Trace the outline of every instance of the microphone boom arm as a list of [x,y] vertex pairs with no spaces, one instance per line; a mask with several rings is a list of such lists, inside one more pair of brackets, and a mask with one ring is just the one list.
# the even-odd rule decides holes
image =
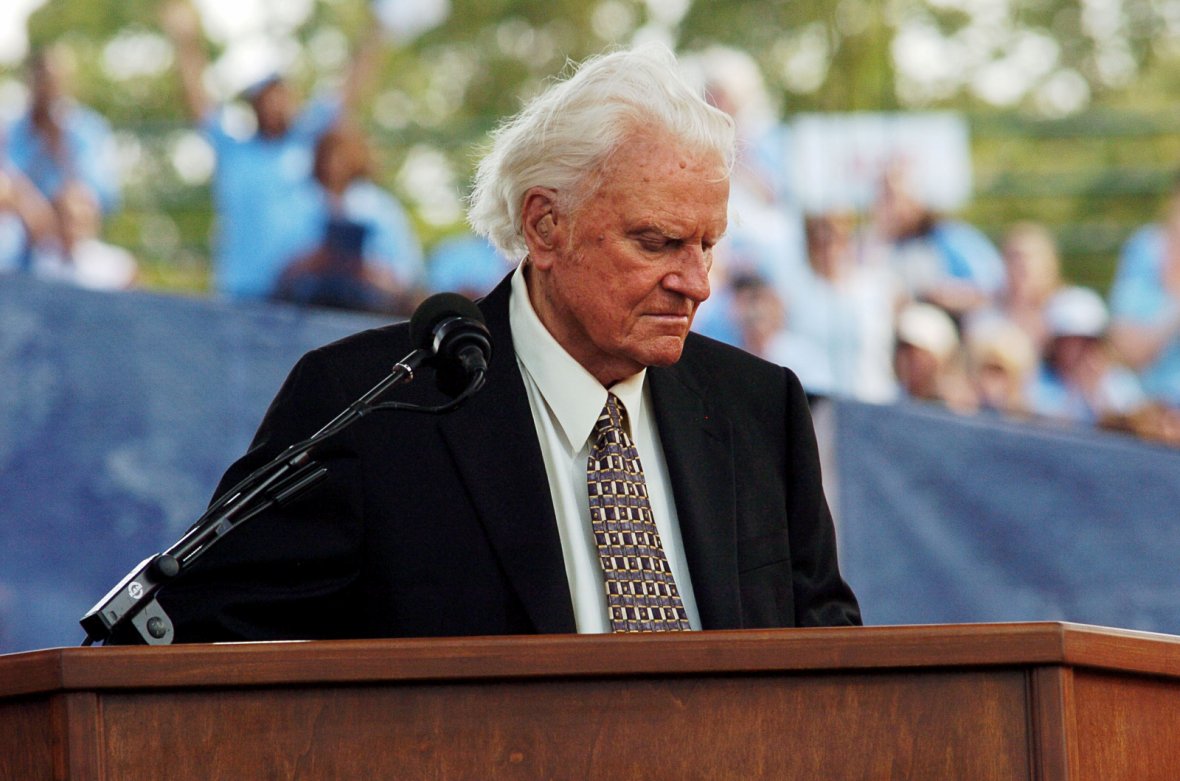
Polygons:
[[[143,642],[152,645],[171,644],[175,632],[171,621],[155,598],[161,587],[176,577],[232,529],[274,505],[286,503],[320,482],[329,471],[311,458],[320,444],[374,410],[405,410],[438,414],[453,410],[477,392],[484,384],[491,351],[490,335],[478,306],[456,293],[438,293],[421,302],[410,321],[410,336],[417,348],[396,364],[390,374],[309,438],[291,446],[221,495],[173,546],[144,560],[80,619],[87,633],[83,646],[100,639],[105,645],[125,623],[130,622]],[[434,357],[459,364],[466,378],[466,386],[447,403],[432,408],[397,402],[375,403],[378,397],[396,385],[414,380],[414,370]]]
[[288,502],[320,482],[327,474],[327,468],[312,460],[311,455],[323,441],[346,428],[374,409],[382,409],[384,405],[374,405],[375,400],[392,387],[413,379],[415,369],[432,356],[430,349],[418,348],[397,363],[390,374],[309,438],[288,448],[277,457],[253,472],[209,508],[180,539],[166,550],[144,560],[83,616],[80,622],[87,633],[84,645],[90,645],[96,640],[106,642],[129,620],[143,642],[150,645],[166,645],[172,642],[174,631],[171,621],[155,599],[162,586],[180,574],[228,532],[272,506]]

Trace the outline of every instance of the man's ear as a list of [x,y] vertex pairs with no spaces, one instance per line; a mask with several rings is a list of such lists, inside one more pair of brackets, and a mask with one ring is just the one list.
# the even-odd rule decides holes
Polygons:
[[522,204],[522,228],[525,241],[528,248],[530,261],[540,268],[545,268],[552,263],[559,244],[560,227],[557,206],[557,193],[553,189],[541,187],[533,187],[525,193]]

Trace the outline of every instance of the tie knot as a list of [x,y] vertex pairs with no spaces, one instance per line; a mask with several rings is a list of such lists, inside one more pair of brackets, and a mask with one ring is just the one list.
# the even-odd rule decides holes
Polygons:
[[604,432],[612,429],[623,431],[626,418],[626,408],[615,394],[610,393],[597,421],[595,427],[595,434],[600,435]]

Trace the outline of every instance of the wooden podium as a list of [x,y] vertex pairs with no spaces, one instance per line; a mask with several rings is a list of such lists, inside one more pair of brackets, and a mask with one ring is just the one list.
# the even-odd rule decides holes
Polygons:
[[1112,781],[1180,778],[1180,637],[1057,623],[1030,623],[716,632],[653,636],[558,636],[54,649],[0,656],[0,779],[118,781],[241,779],[747,779],[1018,779]]

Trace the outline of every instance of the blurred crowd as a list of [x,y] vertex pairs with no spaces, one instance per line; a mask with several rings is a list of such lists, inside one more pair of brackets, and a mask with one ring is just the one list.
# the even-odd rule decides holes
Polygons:
[[1144,215],[1144,225],[1123,245],[1108,296],[1065,278],[1056,236],[1044,225],[1029,221],[1013,224],[995,241],[971,224],[934,210],[918,196],[906,160],[884,165],[875,180],[872,201],[865,208],[804,214],[786,176],[790,163],[775,155],[788,128],[770,111],[754,63],[730,49],[701,54],[698,65],[709,96],[736,119],[742,152],[732,178],[730,231],[714,257],[713,294],[698,313],[697,329],[793,369],[809,393],[885,404],[908,400],[941,405],[959,413],[1118,430],[1161,443],[1180,446],[1180,179],[1162,215]]
[[[199,16],[186,0],[175,0],[163,5],[159,25],[173,43],[178,83],[190,119],[210,147],[216,161],[211,190],[214,231],[211,250],[212,288],[217,295],[236,301],[278,300],[301,304],[407,316],[429,293],[446,289],[477,297],[511,268],[484,240],[465,234],[447,237],[426,253],[405,207],[378,182],[377,163],[370,140],[354,115],[355,104],[375,77],[388,35],[376,22],[354,51],[342,82],[332,90],[303,99],[282,72],[267,73],[229,101],[218,101],[207,88],[208,65]],[[16,120],[0,128],[0,272],[20,272],[97,289],[124,290],[140,283],[138,263],[129,251],[102,241],[105,221],[120,207],[121,186],[115,137],[106,119],[74,98],[69,87],[68,59],[58,47],[50,46],[32,52],[26,68],[27,105]]]
[[[712,100],[736,119],[741,153],[732,175],[730,231],[715,251],[712,297],[699,310],[694,329],[794,369],[809,393],[885,404],[911,398],[962,412],[1108,428],[1180,446],[1180,184],[1162,216],[1144,215],[1144,226],[1125,242],[1108,296],[1065,279],[1055,234],[1036,222],[1014,224],[995,242],[974,226],[929,208],[915,192],[904,164],[880,172],[871,206],[829,213],[803,213],[792,190],[782,119],[767,97],[752,61],[734,51],[718,49],[690,58]],[[377,70],[383,39],[375,25],[371,39],[359,42],[344,81],[331,93],[302,99],[279,72],[248,87],[233,106],[219,103],[206,91],[204,49],[197,15],[183,2],[166,5],[160,24],[175,46],[177,74],[189,115],[216,155],[211,207],[214,213],[213,291],[234,301],[271,300],[406,316],[430,293],[447,290],[478,298],[512,268],[483,239],[462,233],[425,250],[404,207],[379,184],[373,148],[354,116],[354,105]],[[108,121],[73,98],[56,49],[35,50],[27,64],[27,107],[0,134],[0,273],[23,273],[97,289],[120,290],[139,285],[139,268],[131,252],[103,241],[105,220],[121,206],[115,144]],[[249,107],[245,124],[235,106]]]
[[35,51],[27,63],[29,96],[26,110],[3,130],[0,163],[0,271],[27,271],[44,277],[96,288],[127,288],[136,283],[138,267],[130,252],[102,241],[103,219],[120,206],[119,176],[110,126],[102,116],[72,100],[66,88],[61,61],[52,48]]

